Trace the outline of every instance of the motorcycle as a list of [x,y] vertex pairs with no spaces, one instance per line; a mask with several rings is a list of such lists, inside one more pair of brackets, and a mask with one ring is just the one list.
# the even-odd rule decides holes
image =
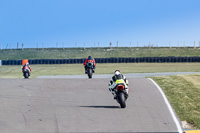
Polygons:
[[115,89],[116,93],[116,100],[120,105],[121,108],[126,108],[126,101],[128,97],[128,95],[125,89],[125,88],[124,84],[118,84],[116,87],[116,91]]
[[88,78],[92,78],[92,74],[94,73],[93,66],[94,66],[93,62],[88,62],[86,63],[87,67],[87,72]]
[[23,75],[26,80],[27,77],[28,79],[30,75],[30,71],[28,67],[26,65],[23,69]]

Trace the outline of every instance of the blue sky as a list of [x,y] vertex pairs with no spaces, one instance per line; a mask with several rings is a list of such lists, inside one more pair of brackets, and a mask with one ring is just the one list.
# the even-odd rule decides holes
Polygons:
[[198,44],[200,40],[200,0],[0,0],[0,42],[3,48],[16,48],[18,41],[19,44],[24,43],[24,47],[45,47],[69,47],[80,46],[78,47],[89,46],[108,46],[109,42],[112,42],[114,46],[118,40],[119,46],[136,46],[137,41],[142,46],[148,45],[149,43],[160,46],[169,45],[169,41],[174,45],[180,44],[182,46],[184,41],[186,46],[188,44],[193,44],[193,40]]

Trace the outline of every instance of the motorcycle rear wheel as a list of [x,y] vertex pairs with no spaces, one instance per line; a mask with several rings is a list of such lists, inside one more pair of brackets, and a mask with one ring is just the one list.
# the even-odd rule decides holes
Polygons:
[[125,96],[123,92],[120,92],[118,95],[118,101],[120,105],[121,108],[126,108],[126,102],[125,104],[126,99],[125,101]]

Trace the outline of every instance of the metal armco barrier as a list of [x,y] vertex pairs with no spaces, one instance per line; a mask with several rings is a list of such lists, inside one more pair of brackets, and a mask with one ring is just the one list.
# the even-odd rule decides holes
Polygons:
[[[200,57],[136,57],[134,58],[95,58],[96,63],[173,63],[190,62],[200,62]],[[85,59],[85,58],[83,59],[33,59],[29,60],[29,64],[79,64],[84,63]],[[0,65],[20,65],[22,64],[22,60],[0,60]]]

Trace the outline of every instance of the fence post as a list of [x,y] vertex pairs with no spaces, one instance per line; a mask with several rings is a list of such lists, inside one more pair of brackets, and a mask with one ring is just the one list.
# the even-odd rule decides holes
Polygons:
[[112,45],[111,41],[110,44],[109,43],[110,46],[110,50],[112,46]]
[[149,42],[149,49],[151,49],[151,42]]
[[0,59],[0,66],[2,66],[2,61]]
[[19,49],[19,42],[17,42],[17,49]]
[[199,42],[199,48],[200,46],[200,40]]
[[22,43],[22,51],[24,48],[24,43]]

